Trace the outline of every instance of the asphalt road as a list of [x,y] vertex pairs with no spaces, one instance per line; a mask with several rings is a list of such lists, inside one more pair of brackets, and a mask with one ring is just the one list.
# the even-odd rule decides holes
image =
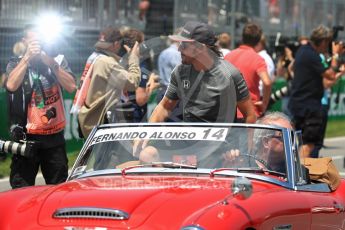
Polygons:
[[[344,179],[345,177],[345,137],[341,137],[337,138],[325,139],[325,148],[321,149],[320,156],[325,157],[332,157],[336,166],[340,172],[340,174]],[[3,178],[5,179],[0,179],[0,192],[9,190],[11,188],[8,181],[8,178]],[[36,179],[36,185],[43,185],[45,184],[42,175],[39,174]]]
[[324,145],[325,143],[325,148],[323,148],[320,152],[320,157],[332,157],[333,160],[340,173],[341,177],[345,178],[345,137],[340,137],[336,138],[326,139]]

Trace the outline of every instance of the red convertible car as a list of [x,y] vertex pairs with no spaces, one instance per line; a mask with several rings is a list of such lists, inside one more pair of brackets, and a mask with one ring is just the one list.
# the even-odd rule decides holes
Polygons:
[[0,229],[63,229],[67,230],[88,229],[176,229],[184,230],[221,229],[242,229],[246,230],[267,229],[282,230],[293,229],[302,230],[345,229],[345,183],[342,179],[337,187],[330,190],[330,184],[311,180],[299,154],[298,133],[288,129],[274,126],[239,124],[158,123],[156,124],[115,124],[96,127],[85,143],[66,182],[58,185],[38,186],[24,188],[0,193]]

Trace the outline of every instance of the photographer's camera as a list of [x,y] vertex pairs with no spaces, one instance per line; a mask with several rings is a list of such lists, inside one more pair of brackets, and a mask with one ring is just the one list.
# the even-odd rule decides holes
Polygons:
[[59,50],[58,52],[57,44],[49,43],[44,41],[40,41],[41,50],[45,52],[48,56],[53,57],[55,57],[59,55]]
[[285,86],[273,92],[270,97],[269,106],[273,105],[275,103],[280,100],[285,96],[287,96],[288,92],[288,86]]
[[41,117],[41,121],[45,124],[47,124],[51,119],[56,117],[56,108],[54,107],[52,107],[48,109],[45,114]]
[[0,140],[0,152],[3,153],[16,154],[20,155],[24,157],[31,158],[34,156],[34,152],[35,144],[33,141],[23,141],[19,142],[9,141]]
[[6,154],[15,154],[20,155],[27,158],[31,158],[34,156],[36,143],[33,141],[27,141],[26,138],[25,132],[23,127],[19,125],[12,125],[10,129],[10,133],[12,141],[0,140],[0,156],[4,157],[4,159],[6,158]]

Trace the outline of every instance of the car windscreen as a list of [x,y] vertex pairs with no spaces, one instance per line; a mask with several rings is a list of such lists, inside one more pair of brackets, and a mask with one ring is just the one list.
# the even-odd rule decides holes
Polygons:
[[76,165],[83,168],[85,172],[107,169],[123,168],[138,165],[151,165],[158,162],[169,162],[209,169],[222,168],[262,168],[283,173],[286,173],[286,158],[283,133],[280,129],[269,128],[265,127],[239,127],[221,126],[217,127],[213,126],[206,127],[180,126],[143,126],[139,127],[133,126],[127,127],[112,127],[99,129],[90,139],[86,152]]

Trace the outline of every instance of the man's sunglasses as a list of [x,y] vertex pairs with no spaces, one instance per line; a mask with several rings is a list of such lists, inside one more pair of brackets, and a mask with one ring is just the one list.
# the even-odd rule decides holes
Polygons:
[[270,136],[270,137],[278,140],[282,142],[283,140],[283,136],[279,135],[274,135]]

